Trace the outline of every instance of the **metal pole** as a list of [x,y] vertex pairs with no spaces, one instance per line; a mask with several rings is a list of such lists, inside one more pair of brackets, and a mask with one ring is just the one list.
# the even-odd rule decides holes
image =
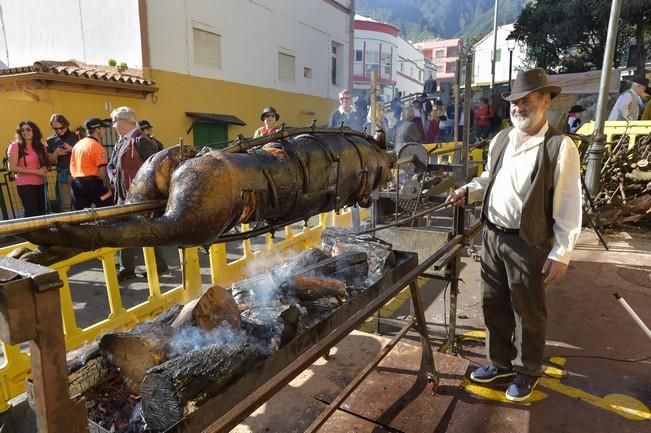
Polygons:
[[514,49],[509,49],[509,62],[508,81],[508,85],[509,93],[511,90],[512,70],[512,65],[513,53]]
[[464,123],[463,138],[462,161],[461,160],[462,168],[462,179],[460,179],[461,185],[465,184],[466,182],[468,162],[468,149],[470,138],[470,130],[471,102],[472,98],[471,91],[471,87],[473,64],[473,60],[472,55],[468,55],[466,62],[465,92],[464,105]]
[[604,54],[595,122],[595,127],[593,135],[593,143],[588,151],[588,157],[586,173],[586,183],[591,196],[596,199],[601,190],[601,179],[600,175],[602,167],[602,162],[604,151],[604,135],[603,133],[608,101],[608,90],[613,62],[621,5],[621,0],[612,0],[609,23],[607,39]]
[[495,80],[495,70],[497,42],[497,22],[498,16],[499,0],[495,0],[494,12],[493,35],[493,47],[491,55],[491,79],[490,86],[491,92],[494,88]]
[[456,64],[457,64],[455,78],[455,84],[453,92],[454,96],[454,107],[453,130],[453,139],[456,147],[459,140],[459,132],[458,128],[460,112],[459,114],[460,101],[459,98],[460,94],[461,70],[461,56],[458,57]]
[[376,131],[376,120],[377,98],[377,71],[371,71],[370,94],[370,107],[369,111],[370,115],[370,126],[369,132],[372,136]]

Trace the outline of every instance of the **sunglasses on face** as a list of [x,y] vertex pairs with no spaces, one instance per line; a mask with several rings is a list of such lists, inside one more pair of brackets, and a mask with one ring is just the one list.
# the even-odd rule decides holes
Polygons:
[[275,120],[275,115],[273,114],[267,114],[263,117],[268,118],[274,118]]
[[23,127],[22,129],[21,127],[21,132],[32,132],[32,128],[30,127]]
[[63,131],[67,128],[64,126],[60,126],[62,127],[52,127],[53,130],[58,131]]

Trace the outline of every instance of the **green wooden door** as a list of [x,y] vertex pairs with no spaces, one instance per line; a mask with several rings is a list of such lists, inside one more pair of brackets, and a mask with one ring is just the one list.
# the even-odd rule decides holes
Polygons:
[[227,126],[222,124],[196,122],[193,125],[193,138],[195,147],[200,149],[201,147],[206,146],[218,149],[226,147],[228,139],[227,132]]

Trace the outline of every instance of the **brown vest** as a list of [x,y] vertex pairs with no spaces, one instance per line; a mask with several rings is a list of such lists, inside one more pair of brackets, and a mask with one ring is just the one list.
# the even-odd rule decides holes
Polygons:
[[[563,132],[550,126],[543,141],[540,145],[533,170],[525,186],[526,193],[523,202],[519,235],[526,243],[533,246],[551,242],[553,235],[553,219],[554,173],[562,141],[564,137]],[[508,134],[512,128],[508,128],[499,133],[491,150],[491,165],[489,169],[489,182],[485,192],[481,215],[481,220],[485,222],[488,201],[497,174],[501,168],[505,149],[509,141]]]

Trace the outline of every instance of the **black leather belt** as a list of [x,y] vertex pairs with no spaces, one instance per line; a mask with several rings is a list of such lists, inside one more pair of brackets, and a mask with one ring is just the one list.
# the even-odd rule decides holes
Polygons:
[[519,235],[519,229],[514,229],[504,228],[496,225],[491,222],[487,219],[486,220],[486,225],[492,230],[499,233],[504,234]]
[[99,179],[99,177],[97,176],[87,176],[83,177],[75,177],[74,179],[79,181],[94,180]]

